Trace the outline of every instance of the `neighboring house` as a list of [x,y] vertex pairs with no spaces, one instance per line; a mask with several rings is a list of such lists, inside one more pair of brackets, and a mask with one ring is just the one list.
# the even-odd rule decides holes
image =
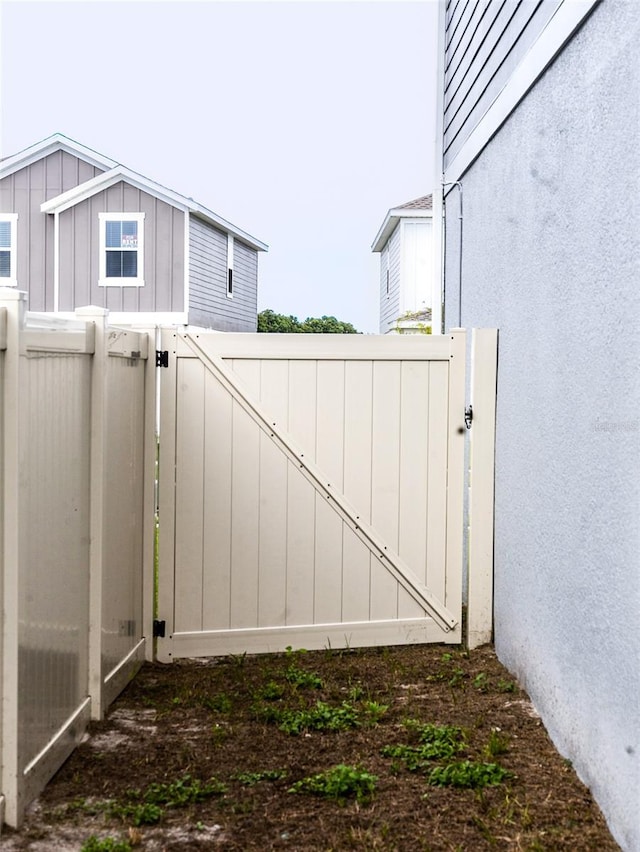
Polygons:
[[185,324],[227,331],[255,332],[257,325],[257,298],[258,254],[268,246],[201,205],[58,133],[0,162],[0,283],[27,291],[29,310],[69,313],[82,306],[94,305],[110,309],[111,322]]
[[[482,3],[449,2],[441,11],[442,164],[445,194],[445,326],[499,328],[495,489],[495,646],[499,657],[527,689],[559,751],[568,758],[593,793],[617,842],[628,852],[640,850],[640,356],[640,146],[637,132],[640,125],[640,3],[617,0],[550,0],[516,3],[491,0]],[[443,202],[434,196],[434,223]]]
[[372,245],[372,252],[380,252],[380,333],[419,332],[431,327],[431,306],[433,287],[432,216],[432,195],[427,195],[389,210]]

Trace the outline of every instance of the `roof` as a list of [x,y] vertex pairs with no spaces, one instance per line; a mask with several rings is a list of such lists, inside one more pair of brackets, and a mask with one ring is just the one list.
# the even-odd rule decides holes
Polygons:
[[59,150],[63,150],[95,166],[104,170],[101,174],[41,204],[41,211],[47,213],[59,213],[79,203],[114,184],[123,181],[195,216],[233,236],[257,251],[268,251],[268,246],[204,206],[139,174],[112,160],[58,133],[51,136],[15,154],[0,161],[0,179],[5,177]]
[[391,235],[402,218],[432,218],[432,195],[429,194],[407,202],[390,209],[372,244],[372,252],[381,252]]

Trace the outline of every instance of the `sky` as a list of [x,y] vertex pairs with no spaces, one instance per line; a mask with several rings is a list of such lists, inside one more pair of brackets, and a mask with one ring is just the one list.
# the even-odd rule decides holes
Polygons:
[[379,331],[379,256],[370,247],[389,209],[432,191],[434,180],[437,0],[139,0],[1,1],[0,6],[0,152],[4,158],[58,131],[205,206],[269,246],[269,252],[260,255],[258,308],[300,317],[330,315],[354,324],[360,332]]

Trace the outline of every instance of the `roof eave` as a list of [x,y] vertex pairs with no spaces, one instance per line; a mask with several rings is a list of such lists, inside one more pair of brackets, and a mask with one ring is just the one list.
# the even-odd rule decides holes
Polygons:
[[387,215],[374,240],[371,248],[372,252],[378,252],[382,251],[385,245],[397,226],[401,219],[428,218],[432,218],[432,210],[427,210],[403,208],[393,208],[388,211]]
[[19,152],[0,161],[0,179],[9,176],[17,171],[30,165],[46,156],[61,150],[78,157],[87,163],[98,168],[109,170],[117,165],[116,161],[106,157],[68,138],[61,134],[57,133]]

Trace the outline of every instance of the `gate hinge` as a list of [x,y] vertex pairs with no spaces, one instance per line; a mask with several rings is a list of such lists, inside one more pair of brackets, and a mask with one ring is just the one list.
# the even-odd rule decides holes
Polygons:
[[165,620],[153,620],[153,636],[156,638],[165,638],[166,624]]
[[472,424],[473,418],[473,410],[471,404],[465,409],[464,416],[464,420],[466,428],[470,429]]
[[156,350],[156,367],[161,367],[168,368],[169,364],[169,355],[168,350]]

